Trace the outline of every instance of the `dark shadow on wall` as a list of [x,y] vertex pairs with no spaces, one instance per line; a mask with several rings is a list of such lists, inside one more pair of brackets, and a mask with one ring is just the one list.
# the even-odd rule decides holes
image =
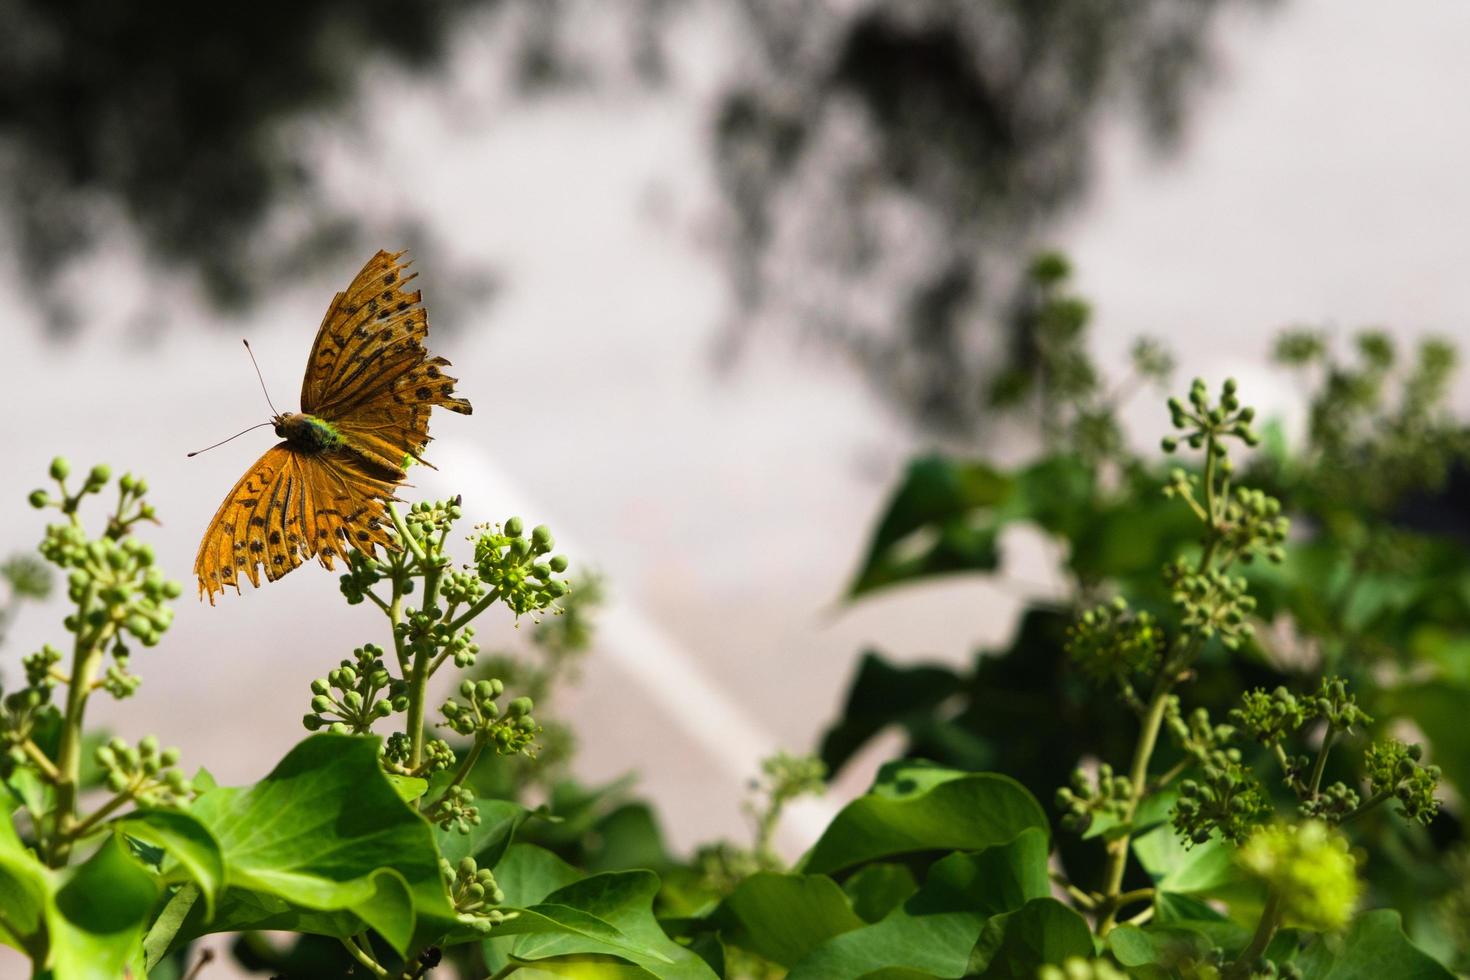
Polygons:
[[[1223,8],[1267,5],[1272,0],[1138,0],[1114,5],[1081,0],[910,0],[857,4],[794,0],[619,0],[613,10],[621,36],[585,43],[590,0],[438,0],[406,6],[378,0],[267,0],[245,5],[93,0],[0,0],[0,204],[19,267],[60,332],[70,324],[54,274],[121,223],[133,230],[151,266],[194,273],[216,305],[245,306],[266,287],[358,248],[371,208],[344,214],[321,202],[320,178],[290,124],[350,111],[364,69],[385,62],[428,74],[442,67],[451,39],[464,30],[497,33],[504,64],[488,65],[522,95],[634,78],[641,85],[678,84],[669,69],[674,22],[691,16],[722,31],[740,69],[712,106],[713,166],[730,210],[730,259],[743,326],[772,319],[799,324],[856,361],[876,388],[916,423],[959,433],[974,427],[997,344],[996,315],[1010,282],[1049,223],[1084,194],[1098,121],[1108,109],[1131,114],[1161,147],[1178,138],[1192,91],[1208,75],[1211,28]],[[261,247],[263,227],[287,210],[293,237]],[[410,214],[395,219],[424,231]]]

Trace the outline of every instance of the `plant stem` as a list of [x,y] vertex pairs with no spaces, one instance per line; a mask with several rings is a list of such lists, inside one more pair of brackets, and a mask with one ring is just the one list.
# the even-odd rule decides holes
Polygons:
[[[1130,769],[1131,793],[1123,817],[1125,826],[1133,819],[1146,787],[1148,766],[1157,741],[1174,675],[1166,666],[1156,681],[1136,747]],[[1108,864],[1104,894],[1109,910],[1099,925],[1098,934],[1102,937],[1113,927],[1128,857],[1131,834],[1125,834],[1108,844]]]
[[449,623],[450,632],[456,632],[472,621],[502,597],[499,589],[493,589],[469,607],[466,611]]
[[1256,930],[1249,945],[1231,965],[1222,973],[1222,980],[1242,980],[1250,975],[1252,966],[1263,954],[1279,927],[1282,913],[1280,896],[1273,892],[1268,898]]
[[486,980],[502,980],[510,975],[520,969],[522,964],[511,962],[492,975]]
[[116,796],[90,815],[86,819],[74,824],[67,830],[65,835],[67,844],[82,839],[98,824],[133,799],[132,793],[125,792]]
[[354,937],[343,937],[340,941],[354,959],[361,963],[374,975],[381,978],[386,978],[390,976],[387,970],[380,965],[367,951],[357,945]]
[[49,859],[50,867],[61,867],[67,862],[70,852],[69,834],[75,815],[79,786],[83,715],[96,670],[104,651],[105,642],[111,631],[113,624],[106,623],[89,633],[85,626],[95,598],[96,586],[89,583],[77,605],[77,631],[72,660],[72,671],[68,684],[68,694],[57,757],[56,805]]
[[1310,779],[1308,789],[1310,794],[1309,798],[1314,799],[1318,796],[1320,784],[1328,754],[1337,736],[1337,728],[1329,726],[1318,753]]
[[[411,749],[408,764],[411,770],[417,770],[422,763],[425,738],[424,723],[428,681],[431,672],[433,649],[418,649],[411,646],[412,665],[409,679],[407,723]],[[440,580],[444,564],[442,553],[436,548],[434,553],[423,557],[424,583],[421,610],[426,616],[436,609]]]
[[472,770],[481,754],[486,743],[486,739],[482,737],[477,737],[456,770],[444,792],[435,802],[435,805],[447,797],[452,789],[460,785]]

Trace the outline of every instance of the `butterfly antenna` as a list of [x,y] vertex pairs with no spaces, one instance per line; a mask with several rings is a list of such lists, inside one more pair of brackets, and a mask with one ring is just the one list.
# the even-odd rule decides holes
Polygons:
[[249,355],[258,377],[263,392],[274,416],[279,416],[280,414],[275,408],[267,390],[260,370],[251,350],[248,340],[241,339]]
[[275,424],[269,421],[256,424],[226,439],[197,451],[187,453],[186,458],[190,458],[229,442],[238,437],[263,426]]

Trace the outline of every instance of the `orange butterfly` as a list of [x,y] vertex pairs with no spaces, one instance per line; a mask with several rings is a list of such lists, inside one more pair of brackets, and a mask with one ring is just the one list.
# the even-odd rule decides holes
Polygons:
[[455,380],[443,372],[449,361],[429,354],[422,343],[428,328],[420,291],[406,292],[404,287],[416,274],[404,275],[403,253],[379,252],[364,266],[344,293],[337,293],[319,329],[303,379],[300,414],[278,414],[272,419],[276,434],[286,440],[266,452],[226,496],[204,536],[195,564],[200,593],[211,601],[229,585],[239,591],[242,572],[258,588],[260,568],[272,582],[314,556],[328,569],[352,547],[374,554],[376,545],[392,548],[386,507],[405,478],[406,457],[418,460],[428,441],[429,412],[435,404],[468,415],[471,403],[453,395]]

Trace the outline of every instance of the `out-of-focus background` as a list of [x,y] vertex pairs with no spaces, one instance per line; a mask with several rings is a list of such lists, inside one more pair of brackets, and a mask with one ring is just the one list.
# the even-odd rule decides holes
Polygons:
[[[316,0],[234,6],[7,0],[0,12],[0,282],[5,358],[0,404],[6,502],[0,556],[34,546],[43,521],[23,504],[54,454],[145,474],[164,525],[151,533],[164,567],[186,583],[202,529],[233,482],[273,438],[261,430],[191,461],[184,456],[268,415],[239,338],[249,337],[276,404],[292,411],[306,354],[328,300],[378,247],[413,249],[437,350],[452,359],[475,415],[437,417],[422,494],[463,493],[470,518],[548,522],[577,567],[601,572],[608,595],[593,656],[555,711],[582,733],[575,771],[591,783],[637,772],[674,848],[743,832],[744,782],[774,747],[808,750],[837,709],[857,654],[869,644],[957,663],[1009,634],[1021,597],[1048,588],[1046,554],[1023,534],[1006,539],[1013,586],[962,580],[844,606],[839,600],[894,479],[915,449],[935,444],[1025,455],[1026,426],[995,423],[983,394],[1017,356],[1006,316],[1020,272],[1039,247],[1064,249],[1094,307],[1096,356],[1123,376],[1134,337],[1155,335],[1176,350],[1180,376],[1239,377],[1244,397],[1291,424],[1301,408],[1290,378],[1267,366],[1271,337],[1291,323],[1470,338],[1470,126],[1461,103],[1470,83],[1470,8],[1453,0],[1390,5],[1359,0],[1136,0],[1127,4],[796,0],[487,0],[417,5]],[[97,705],[101,719],[132,739],[152,731],[228,783],[257,779],[300,736],[308,683],[382,628],[371,609],[344,605],[333,576],[311,565],[268,587],[210,605],[183,600],[164,643],[133,658],[145,684],[133,701]],[[57,637],[53,609],[29,609],[9,632],[0,665],[12,677],[22,655]],[[1141,391],[1126,410],[1140,444],[1155,441],[1167,422],[1155,393]],[[815,813],[789,823],[787,849],[801,849]],[[859,766],[845,773],[832,802],[866,782]],[[506,619],[484,646],[515,641]]]

